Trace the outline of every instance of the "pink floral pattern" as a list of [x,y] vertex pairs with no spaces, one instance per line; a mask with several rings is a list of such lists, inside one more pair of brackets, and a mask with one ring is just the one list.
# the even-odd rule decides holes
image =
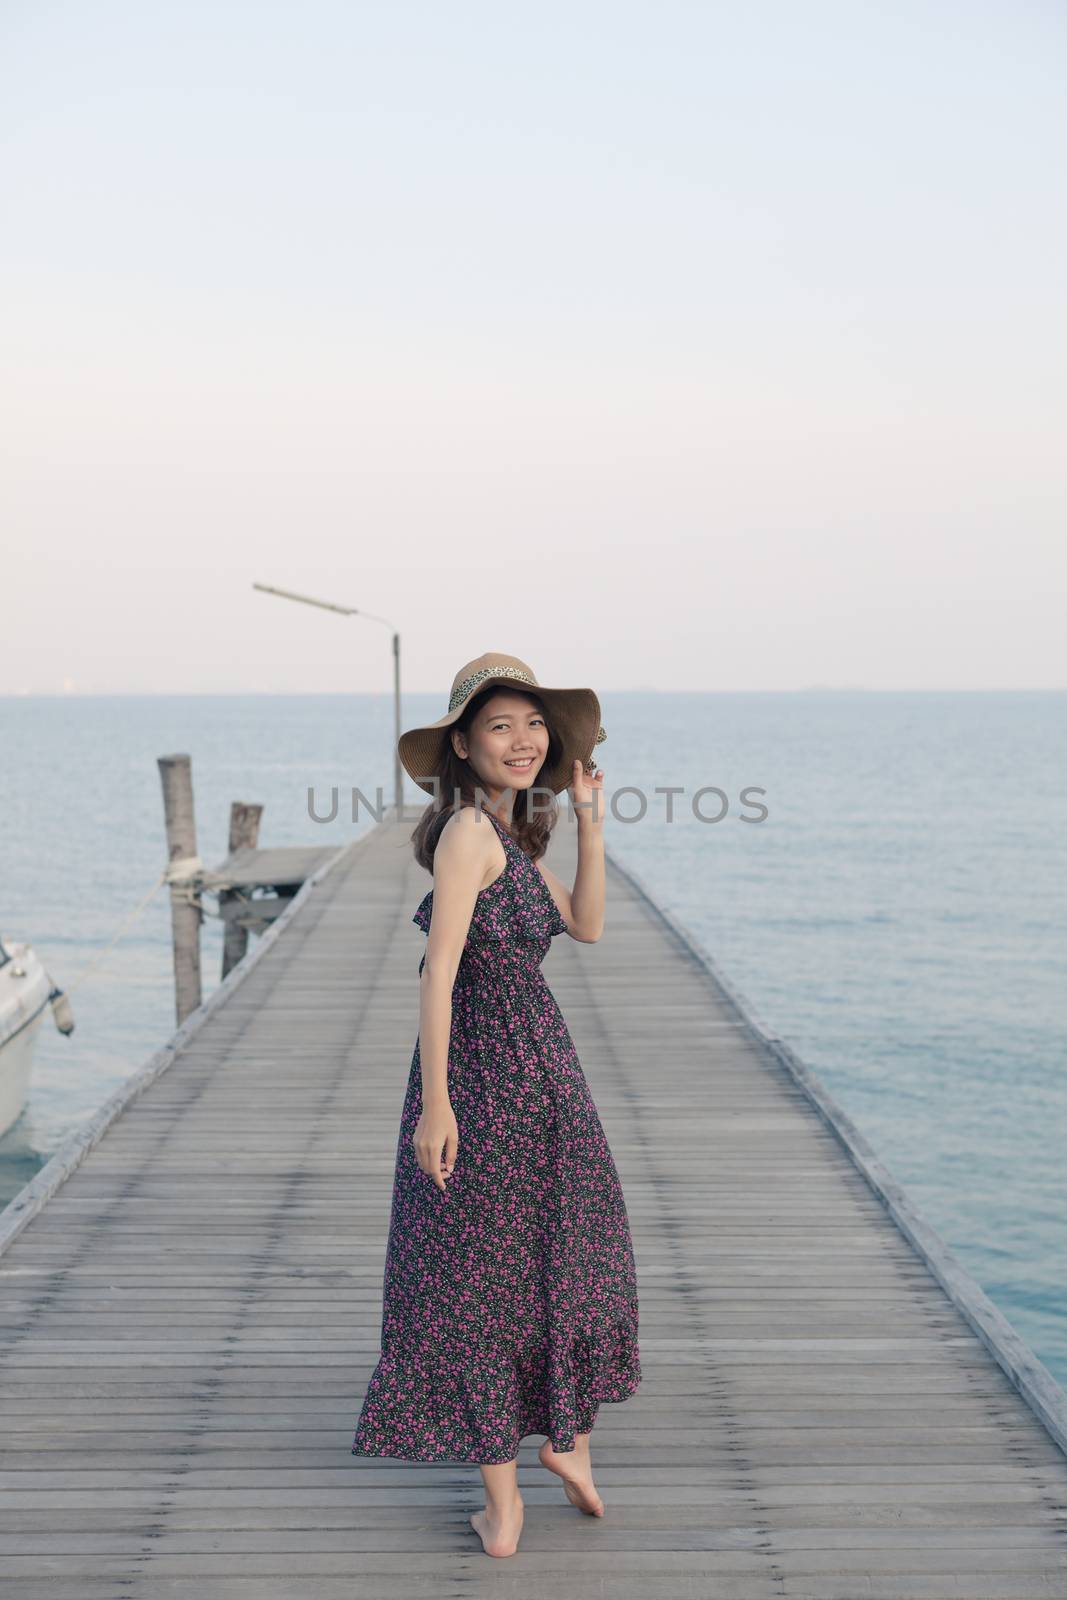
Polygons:
[[[447,1083],[460,1134],[455,1169],[443,1193],[418,1166],[411,1138],[422,1110],[421,1066],[417,1039],[400,1121],[383,1287],[381,1353],[367,1386],[350,1453],[422,1461],[502,1463],[513,1459],[527,1434],[544,1434],[558,1451],[573,1450],[576,1433],[593,1429],[600,1403],[625,1401],[640,1384],[637,1285],[629,1221],[617,1170],[565,1021],[540,969],[553,937],[567,928],[538,867],[488,811],[505,847],[507,869],[478,896],[455,981]],[[412,918],[428,934],[432,915],[432,889]]]

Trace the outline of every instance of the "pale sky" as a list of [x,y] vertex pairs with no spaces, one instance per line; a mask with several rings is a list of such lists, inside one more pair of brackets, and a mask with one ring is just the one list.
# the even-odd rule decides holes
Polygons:
[[245,4],[234,0],[4,0],[0,7],[0,274],[3,356],[0,692],[387,691],[392,668],[387,630],[254,593],[254,579],[384,614],[403,632],[404,689],[445,694],[459,665],[490,648],[521,656],[547,684],[704,689],[1067,688],[1066,379],[1067,8],[1050,0],[725,3],[457,0]]

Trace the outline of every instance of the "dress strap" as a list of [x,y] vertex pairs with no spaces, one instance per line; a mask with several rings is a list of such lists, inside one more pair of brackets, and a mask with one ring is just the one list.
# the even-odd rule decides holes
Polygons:
[[481,811],[482,815],[487,816],[495,826],[506,842],[516,845],[517,842],[507,828],[488,807],[482,806]]

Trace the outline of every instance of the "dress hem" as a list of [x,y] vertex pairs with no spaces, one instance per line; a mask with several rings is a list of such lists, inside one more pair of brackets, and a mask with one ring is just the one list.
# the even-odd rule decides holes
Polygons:
[[[575,1446],[563,1449],[552,1441],[550,1432],[544,1428],[534,1427],[526,1430],[520,1437],[516,1446],[509,1454],[496,1456],[435,1454],[429,1455],[385,1449],[373,1449],[352,1447],[349,1453],[353,1456],[371,1459],[393,1459],[425,1464],[452,1464],[493,1465],[506,1464],[517,1456],[519,1447],[527,1438],[539,1436],[552,1443],[553,1450],[559,1453],[571,1453]],[[588,1429],[576,1428],[575,1432],[592,1432],[596,1424],[596,1414],[602,1405],[623,1404],[635,1394],[642,1380],[639,1375],[633,1386],[626,1394],[608,1399],[593,1399],[594,1420]]]

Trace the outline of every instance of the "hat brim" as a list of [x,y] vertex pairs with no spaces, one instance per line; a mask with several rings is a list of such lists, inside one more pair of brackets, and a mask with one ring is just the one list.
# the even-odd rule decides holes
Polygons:
[[[563,752],[554,766],[544,765],[536,777],[536,785],[558,794],[571,784],[574,759],[580,759],[586,766],[596,744],[606,737],[600,724],[601,710],[597,694],[590,688],[553,688],[536,685],[519,688],[511,677],[503,675],[479,682],[477,693],[498,685],[542,699]],[[435,793],[434,781],[442,763],[442,748],[451,728],[461,718],[469,698],[436,722],[405,731],[400,737],[397,748],[402,765],[416,784],[430,795]]]

